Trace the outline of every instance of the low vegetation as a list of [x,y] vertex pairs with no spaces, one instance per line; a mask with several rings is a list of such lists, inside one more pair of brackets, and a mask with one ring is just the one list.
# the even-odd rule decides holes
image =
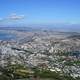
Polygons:
[[31,69],[26,67],[22,65],[16,64],[18,65],[10,65],[5,67],[5,69],[2,69],[5,71],[1,73],[3,74],[0,74],[0,80],[12,80],[21,79],[22,80],[26,78],[26,79],[39,80],[80,80],[80,78],[77,78],[75,79],[70,76],[65,76],[67,75],[56,72],[53,72],[49,70],[44,69],[34,68]]

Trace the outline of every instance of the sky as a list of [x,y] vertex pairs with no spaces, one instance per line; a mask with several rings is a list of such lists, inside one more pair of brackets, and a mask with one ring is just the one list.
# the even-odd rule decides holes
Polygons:
[[80,0],[0,0],[0,24],[15,24],[19,23],[28,24],[46,24],[61,23],[67,23],[76,24],[74,23],[80,24]]

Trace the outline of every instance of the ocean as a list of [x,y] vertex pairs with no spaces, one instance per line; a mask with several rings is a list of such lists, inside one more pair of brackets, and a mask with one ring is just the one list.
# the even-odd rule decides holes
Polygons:
[[12,40],[16,39],[16,36],[13,34],[8,33],[4,32],[0,32],[0,40]]

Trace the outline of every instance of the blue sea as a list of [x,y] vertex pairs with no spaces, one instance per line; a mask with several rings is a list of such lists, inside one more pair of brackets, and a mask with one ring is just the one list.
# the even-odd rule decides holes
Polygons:
[[0,32],[0,40],[6,40],[4,41],[9,40],[11,40],[14,39],[12,40],[16,39],[16,36],[13,34],[2,32]]

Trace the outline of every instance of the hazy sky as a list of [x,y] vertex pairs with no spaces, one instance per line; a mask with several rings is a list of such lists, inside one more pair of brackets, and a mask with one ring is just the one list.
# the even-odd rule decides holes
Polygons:
[[59,23],[80,23],[80,0],[0,0],[0,24],[5,24],[3,23],[7,24],[5,23],[9,24],[11,21],[11,23],[15,23],[15,21],[20,22],[27,24],[32,24],[34,23],[38,24],[42,23],[40,24],[56,23],[54,22]]

